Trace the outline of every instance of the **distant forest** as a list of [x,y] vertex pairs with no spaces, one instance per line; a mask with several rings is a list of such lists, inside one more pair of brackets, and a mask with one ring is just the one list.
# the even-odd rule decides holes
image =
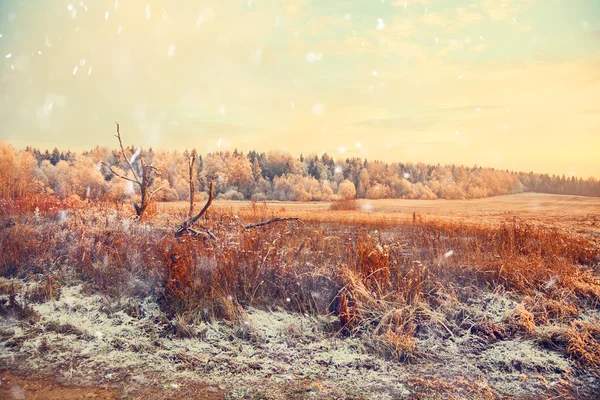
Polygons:
[[[388,198],[423,199],[473,199],[499,195],[528,192],[592,196],[600,196],[600,182],[594,176],[587,179],[526,172],[516,172],[489,168],[452,165],[432,165],[421,163],[387,163],[357,158],[335,159],[328,154],[294,157],[287,153],[275,151],[260,153],[253,151],[245,154],[236,150],[198,155],[192,173],[198,192],[206,191],[209,183],[214,181],[216,198],[233,200],[254,199],[258,200],[317,201],[357,198],[379,199]],[[131,183],[114,175],[107,166],[111,166],[115,172],[126,175],[128,166],[120,151],[100,147],[78,154],[57,149],[41,151],[30,147],[18,151],[8,144],[0,141],[0,198],[15,198],[32,194],[53,194],[64,198],[74,196],[81,198],[123,200],[135,194],[138,189]],[[191,152],[140,150],[132,145],[124,149],[134,168],[141,174],[141,161],[157,168],[151,183],[153,188],[164,187],[153,198],[159,201],[189,200],[189,161]]]

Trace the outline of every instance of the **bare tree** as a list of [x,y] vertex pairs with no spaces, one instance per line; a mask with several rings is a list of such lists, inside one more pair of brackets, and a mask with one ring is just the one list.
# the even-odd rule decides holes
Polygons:
[[[109,168],[112,174],[116,176],[139,186],[141,197],[141,202],[139,205],[134,202],[134,206],[138,219],[142,219],[152,197],[159,191],[164,189],[162,186],[154,190],[150,188],[152,183],[153,177],[158,174],[158,169],[150,165],[145,164],[143,151],[141,149],[138,151],[129,159],[124,149],[120,133],[120,127],[118,123],[116,123],[116,129],[117,133],[115,136],[118,140],[122,156],[126,162],[128,168],[124,175],[118,173],[110,166],[103,162],[102,164]],[[138,176],[133,165],[138,159],[141,166],[141,180]],[[128,177],[127,175],[130,170],[133,178]]]

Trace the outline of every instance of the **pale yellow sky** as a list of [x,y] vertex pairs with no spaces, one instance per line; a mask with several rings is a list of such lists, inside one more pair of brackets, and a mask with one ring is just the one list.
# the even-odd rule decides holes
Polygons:
[[114,146],[114,121],[120,122],[127,143],[165,149],[197,148],[201,153],[222,149],[286,150],[293,154],[326,152],[341,157],[358,156],[389,161],[466,164],[540,172],[600,177],[600,4],[595,1],[526,0],[478,1],[448,0],[310,1],[256,0],[232,1],[54,1],[0,2],[0,138],[15,145],[80,150],[100,145]]

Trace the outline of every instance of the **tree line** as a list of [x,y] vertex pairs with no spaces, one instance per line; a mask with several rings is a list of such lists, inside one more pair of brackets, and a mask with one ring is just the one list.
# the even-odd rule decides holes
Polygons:
[[[322,201],[357,198],[379,199],[388,198],[421,199],[471,199],[524,192],[531,192],[591,196],[600,196],[600,182],[594,176],[586,179],[528,172],[517,172],[490,168],[418,163],[388,163],[357,158],[335,159],[328,154],[294,157],[288,153],[276,151],[262,152],[251,151],[245,154],[236,150],[198,155],[192,171],[192,180],[200,192],[207,192],[210,182],[214,182],[215,199],[243,200]],[[134,146],[127,146],[123,149],[130,160],[124,160],[119,151],[103,147],[99,147],[79,153],[57,149],[41,151],[31,147],[19,150],[0,140],[0,198],[15,198],[32,194],[52,194],[62,197],[77,196],[81,198],[123,200],[139,194],[139,188],[113,174],[107,166],[111,166],[115,172],[125,175],[129,172],[127,164],[139,155],[140,149]],[[162,189],[153,199],[160,201],[188,200],[190,187],[190,155],[197,151],[155,151],[151,148],[143,152],[146,163],[156,168],[151,184]],[[138,164],[132,163],[135,168],[140,168]]]

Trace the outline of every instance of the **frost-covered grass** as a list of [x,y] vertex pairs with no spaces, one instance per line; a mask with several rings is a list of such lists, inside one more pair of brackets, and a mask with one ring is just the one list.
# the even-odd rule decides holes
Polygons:
[[[281,310],[248,309],[242,321],[231,323],[216,321],[192,327],[194,333],[191,338],[177,339],[157,304],[149,297],[138,302],[139,315],[131,315],[123,305],[109,304],[101,295],[82,293],[82,285],[63,288],[60,299],[32,306],[38,318],[27,323],[11,318],[3,319],[1,328],[5,339],[0,351],[0,365],[19,371],[55,371],[55,379],[71,384],[116,386],[131,394],[145,385],[162,386],[172,389],[181,382],[197,381],[207,383],[227,392],[233,399],[248,393],[269,393],[277,398],[299,392],[307,397],[342,396],[385,398],[410,397],[423,388],[410,379],[419,376],[446,383],[465,375],[472,390],[475,386],[482,395],[485,388],[502,395],[531,395],[544,392],[560,383],[563,374],[572,369],[574,363],[560,354],[545,351],[531,339],[517,338],[489,344],[476,335],[466,331],[445,340],[433,334],[422,334],[417,339],[418,346],[431,353],[425,358],[408,365],[382,358],[370,348],[370,342],[360,337],[340,337],[329,330],[330,318],[306,316]],[[494,313],[508,313],[514,303],[501,296],[482,299]],[[474,302],[469,312],[482,314]],[[55,329],[61,326],[71,327],[62,331]]]
[[108,204],[48,204],[1,218],[0,301],[2,347],[0,363],[19,371],[60,371],[56,378],[68,383],[109,384],[130,392],[147,385],[161,387],[193,381],[220,387],[236,399],[249,390],[254,397],[273,393],[277,396],[399,398],[443,393],[471,397],[560,395],[584,397],[600,386],[599,330],[597,307],[600,297],[598,245],[587,236],[551,229],[514,218],[493,224],[440,221],[416,215],[404,221],[375,220],[357,223],[350,212],[345,220],[332,210],[332,221],[285,222],[247,230],[241,224],[272,218],[275,211],[257,203],[237,211],[215,209],[203,223],[219,239],[175,238],[172,229],[186,217],[182,211],[158,212],[143,223],[130,220],[125,208],[116,209]]

